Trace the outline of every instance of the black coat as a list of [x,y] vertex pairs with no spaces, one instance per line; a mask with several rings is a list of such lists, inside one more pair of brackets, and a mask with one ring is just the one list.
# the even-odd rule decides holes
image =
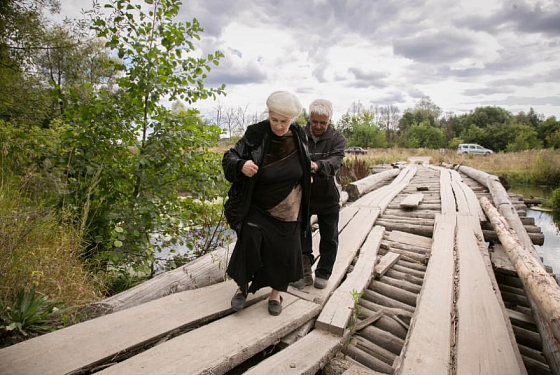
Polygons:
[[[250,178],[244,175],[241,170],[246,160],[251,160],[260,168],[268,151],[272,132],[269,119],[249,126],[244,135],[231,149],[225,152],[222,163],[226,179],[232,183],[231,187],[228,193],[228,199],[225,203],[225,215],[229,225],[239,234],[243,221],[247,214],[251,203],[254,187],[259,176],[259,173]],[[291,124],[290,129],[294,135],[296,147],[303,170],[302,195],[301,216],[303,220],[309,215],[310,183],[311,178],[310,159],[307,148],[307,136],[303,128],[296,124]],[[303,231],[307,232],[307,226],[302,224]]]
[[309,140],[308,147],[311,160],[318,164],[319,168],[313,177],[312,191],[310,201],[310,214],[325,214],[335,212],[340,209],[340,190],[339,172],[345,154],[346,140],[342,134],[330,125],[325,133],[316,142],[312,136],[310,125],[308,124],[305,129]]

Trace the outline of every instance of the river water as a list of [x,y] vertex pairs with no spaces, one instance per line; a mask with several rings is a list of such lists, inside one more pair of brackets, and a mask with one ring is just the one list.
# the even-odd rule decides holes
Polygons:
[[[560,215],[556,213],[539,211],[530,208],[527,213],[527,217],[533,217],[536,225],[540,227],[544,235],[544,244],[541,246],[535,245],[536,252],[543,258],[543,263],[552,267],[557,281],[560,281]],[[547,187],[520,185],[510,187],[510,192],[518,194],[522,194],[525,198],[539,197],[540,198],[548,198],[551,194],[551,189]]]

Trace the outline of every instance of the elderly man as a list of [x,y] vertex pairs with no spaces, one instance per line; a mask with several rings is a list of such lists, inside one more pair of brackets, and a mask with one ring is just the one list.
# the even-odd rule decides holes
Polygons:
[[308,144],[311,161],[311,166],[313,178],[310,206],[310,215],[317,213],[320,236],[320,257],[315,273],[315,282],[313,283],[311,267],[314,262],[314,257],[312,251],[312,236],[306,236],[303,240],[302,246],[303,264],[303,278],[291,285],[297,288],[301,288],[314,284],[315,288],[322,289],[326,287],[334,265],[338,248],[338,226],[340,206],[340,194],[341,190],[338,173],[343,161],[346,142],[344,136],[330,125],[333,109],[331,102],[323,99],[317,99],[309,105],[309,119],[305,130],[309,140]]

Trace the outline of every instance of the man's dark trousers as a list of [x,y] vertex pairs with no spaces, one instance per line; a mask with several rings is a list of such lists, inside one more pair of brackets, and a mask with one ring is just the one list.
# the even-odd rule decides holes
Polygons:
[[[317,215],[320,235],[320,243],[319,248],[320,256],[318,265],[315,271],[315,277],[326,279],[330,277],[336,258],[338,246],[338,232],[339,210],[331,213]],[[306,236],[303,241],[302,255],[309,257],[312,263],[314,262],[314,257],[312,251],[312,236]]]

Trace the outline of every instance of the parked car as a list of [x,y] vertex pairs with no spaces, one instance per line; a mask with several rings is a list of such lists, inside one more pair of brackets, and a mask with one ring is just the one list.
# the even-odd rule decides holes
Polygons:
[[477,144],[459,144],[457,151],[457,154],[462,155],[468,154],[481,155],[489,155],[493,153],[493,151],[489,149],[487,149]]
[[365,150],[361,147],[350,147],[344,151],[346,152],[344,153],[348,154],[363,155],[367,154],[367,150]]

